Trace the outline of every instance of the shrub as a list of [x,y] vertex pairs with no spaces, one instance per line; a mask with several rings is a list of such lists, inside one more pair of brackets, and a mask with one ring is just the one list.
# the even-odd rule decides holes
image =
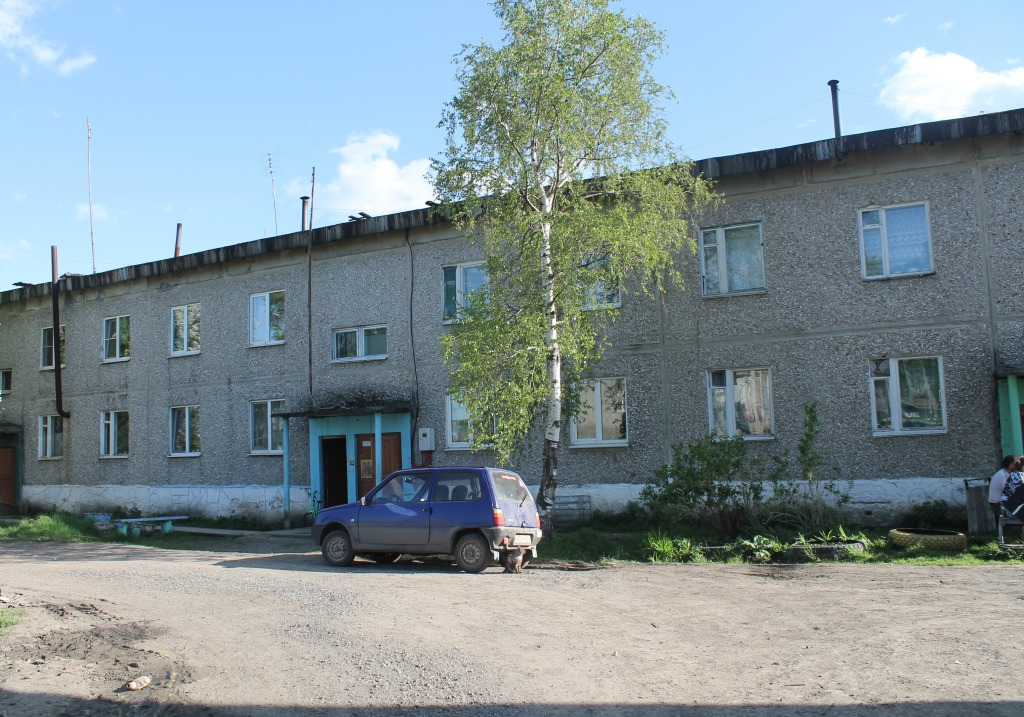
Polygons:
[[646,538],[647,542],[648,558],[651,562],[707,562],[707,559],[700,547],[688,539],[684,538],[671,538],[660,532],[658,533],[649,533]]
[[672,464],[658,468],[654,476],[641,492],[640,499],[643,505],[653,513],[674,518],[690,519],[709,524],[722,536],[733,538],[738,534],[741,526],[751,519],[755,505],[763,500],[763,487],[760,481],[742,480],[749,475],[751,462],[748,458],[747,446],[742,437],[718,439],[710,435],[687,445],[674,444]]
[[741,540],[737,542],[737,546],[745,560],[756,563],[770,563],[786,551],[787,546],[771,536],[756,535],[748,540]]

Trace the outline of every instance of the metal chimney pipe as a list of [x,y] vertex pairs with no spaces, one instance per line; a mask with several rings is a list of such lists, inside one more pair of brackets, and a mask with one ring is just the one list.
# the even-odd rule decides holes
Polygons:
[[831,89],[831,95],[834,121],[835,143],[835,154],[837,158],[841,157],[844,153],[840,120],[838,97],[838,80],[833,79],[827,83]]
[[302,220],[301,225],[302,231],[306,231],[307,227],[307,212],[308,204],[310,197],[308,196],[301,196],[302,206]]
[[177,223],[176,238],[175,244],[174,257],[176,258],[180,256],[180,250],[182,230],[182,223]]

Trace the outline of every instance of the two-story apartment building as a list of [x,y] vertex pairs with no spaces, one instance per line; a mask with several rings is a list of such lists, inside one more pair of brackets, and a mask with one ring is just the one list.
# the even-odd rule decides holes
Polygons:
[[[561,492],[590,494],[599,508],[620,509],[670,456],[672,444],[708,434],[745,436],[758,456],[793,454],[803,433],[804,405],[816,400],[821,423],[819,446],[853,483],[853,507],[865,521],[881,520],[896,506],[927,499],[963,500],[963,479],[988,476],[1003,453],[1023,453],[1021,420],[1024,397],[1024,206],[1024,109],[892,129],[791,147],[699,161],[696,169],[715,179],[726,202],[698,221],[698,254],[679,257],[687,284],[660,301],[622,287],[613,298],[621,307],[608,350],[584,399],[596,409],[566,427],[559,468]],[[307,511],[311,494],[328,505],[355,499],[392,469],[428,461],[444,465],[491,463],[494,456],[471,452],[463,410],[449,399],[439,342],[463,292],[482,280],[478,250],[428,209],[416,209],[85,276],[60,280],[60,328],[55,332],[49,283],[0,293],[0,498],[6,508],[86,510],[122,504],[155,513],[280,515]],[[536,483],[540,449],[519,453],[513,466]],[[55,364],[60,361],[63,406],[56,403]]]

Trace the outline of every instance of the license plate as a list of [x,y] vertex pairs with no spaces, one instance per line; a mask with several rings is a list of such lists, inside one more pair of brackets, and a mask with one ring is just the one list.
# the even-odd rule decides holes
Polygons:
[[513,540],[513,546],[530,546],[532,543],[532,536],[527,534],[517,534]]

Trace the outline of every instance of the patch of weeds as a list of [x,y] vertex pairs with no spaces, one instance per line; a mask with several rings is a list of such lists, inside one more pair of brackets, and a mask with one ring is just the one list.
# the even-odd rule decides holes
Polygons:
[[648,533],[646,537],[648,556],[649,562],[658,562],[702,563],[709,562],[701,547],[687,538],[672,538],[660,532]]
[[48,541],[69,542],[93,542],[97,540],[98,534],[92,521],[85,518],[64,513],[47,513],[24,519],[18,523],[0,527],[0,541],[33,541],[44,542]]
[[539,546],[539,556],[546,559],[575,560],[590,562],[600,562],[610,560],[638,561],[644,559],[643,538],[640,533],[613,533],[597,530],[588,525],[580,527],[561,529],[552,537],[544,537]]
[[0,608],[0,632],[1,632],[17,624],[20,620],[22,616],[22,611],[11,608]]
[[776,560],[786,551],[787,546],[772,536],[756,535],[751,538],[737,541],[736,545],[738,550],[746,561],[756,563],[768,563]]
[[964,529],[964,520],[956,516],[948,502],[944,500],[928,500],[913,505],[898,516],[898,523],[900,527],[924,529],[948,529],[960,531]]

